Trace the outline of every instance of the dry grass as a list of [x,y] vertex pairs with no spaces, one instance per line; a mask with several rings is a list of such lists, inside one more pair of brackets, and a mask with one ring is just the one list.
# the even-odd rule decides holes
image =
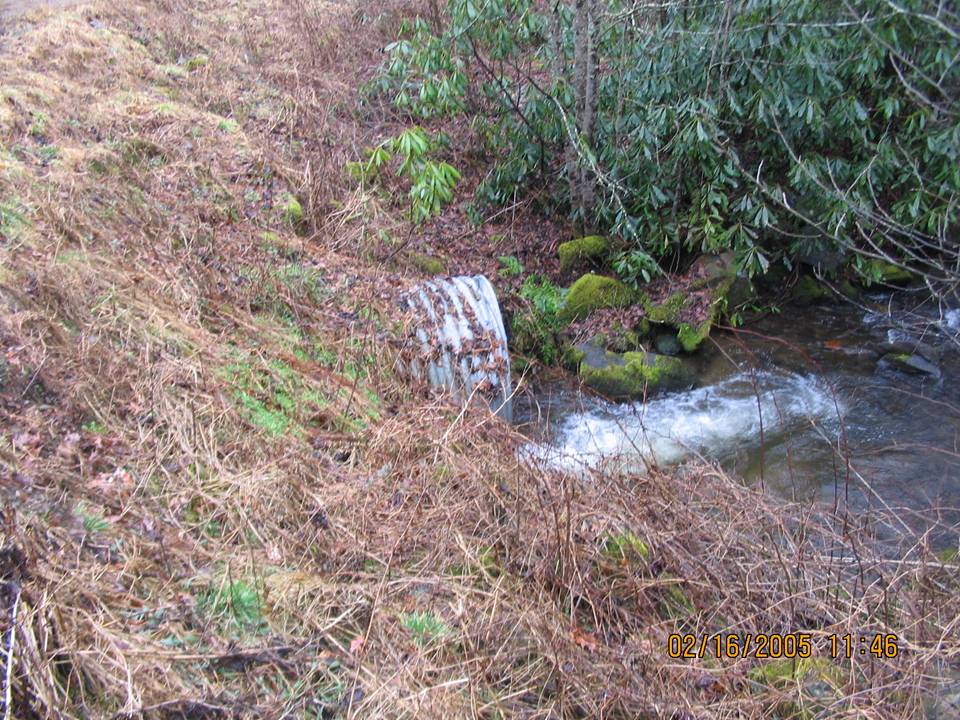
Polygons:
[[[706,467],[670,475],[565,477],[520,462],[518,434],[481,411],[466,413],[411,392],[392,375],[393,294],[412,280],[373,263],[375,229],[396,221],[388,199],[357,193],[342,171],[380,131],[377,113],[357,110],[355,90],[408,5],[165,0],[152,4],[96,4],[21,26],[4,38],[0,62],[0,339],[0,480],[6,505],[0,557],[5,718],[313,717],[668,717],[919,717],[930,692],[958,665],[957,564],[939,561],[916,539],[894,561],[872,548],[879,518],[844,518],[770,499]],[[788,664],[754,659],[671,660],[666,638],[677,632],[813,632],[823,650],[827,633],[898,633],[902,653],[893,660],[867,657]],[[285,212],[291,195],[300,198],[302,221]]]

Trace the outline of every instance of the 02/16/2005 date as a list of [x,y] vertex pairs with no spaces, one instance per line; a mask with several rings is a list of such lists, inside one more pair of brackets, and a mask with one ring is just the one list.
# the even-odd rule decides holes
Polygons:
[[[812,633],[713,634],[676,633],[669,636],[667,649],[669,657],[677,659],[696,659],[711,655],[718,658],[729,658],[752,657],[760,659],[779,658],[808,658],[814,654],[815,648]],[[834,658],[872,655],[878,658],[895,658],[899,653],[898,636],[894,634],[879,634],[871,636],[860,636],[829,634],[820,638],[824,652]]]

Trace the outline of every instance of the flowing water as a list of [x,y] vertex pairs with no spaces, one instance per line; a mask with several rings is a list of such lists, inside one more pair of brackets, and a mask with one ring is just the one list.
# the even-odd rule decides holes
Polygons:
[[[747,479],[789,497],[847,501],[853,509],[882,505],[897,509],[904,522],[915,529],[933,527],[938,546],[956,545],[956,530],[948,527],[960,521],[960,354],[956,337],[960,331],[960,310],[940,316],[922,309],[907,310],[905,301],[877,296],[859,306],[846,304],[784,310],[738,333],[715,333],[715,345],[700,356],[697,386],[689,391],[656,396],[643,403],[610,403],[563,383],[543,386],[525,403],[517,403],[516,419],[527,427],[534,441],[528,451],[546,462],[575,470],[609,464],[631,467],[676,464],[695,457],[717,462]],[[919,347],[935,360],[927,369],[932,374],[903,372],[880,359],[885,352],[904,353],[904,346]]]

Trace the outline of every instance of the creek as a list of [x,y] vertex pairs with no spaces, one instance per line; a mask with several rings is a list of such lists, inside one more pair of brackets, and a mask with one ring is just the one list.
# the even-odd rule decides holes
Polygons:
[[716,332],[697,356],[697,383],[691,390],[658,395],[644,402],[614,403],[584,392],[571,382],[545,383],[514,403],[514,416],[531,438],[530,453],[548,463],[577,471],[609,465],[632,468],[681,464],[695,458],[717,463],[744,479],[791,498],[845,503],[854,511],[879,505],[893,510],[911,530],[931,529],[937,546],[956,546],[956,525],[960,520],[960,314],[956,309],[942,317],[916,300],[875,294],[856,304],[845,303],[786,309],[736,332]]

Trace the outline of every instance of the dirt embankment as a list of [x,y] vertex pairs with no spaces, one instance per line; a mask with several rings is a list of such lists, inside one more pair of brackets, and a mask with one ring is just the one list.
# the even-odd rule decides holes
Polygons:
[[77,0],[0,0],[0,16],[10,16],[22,14],[40,8],[50,8],[65,7],[78,4]]

